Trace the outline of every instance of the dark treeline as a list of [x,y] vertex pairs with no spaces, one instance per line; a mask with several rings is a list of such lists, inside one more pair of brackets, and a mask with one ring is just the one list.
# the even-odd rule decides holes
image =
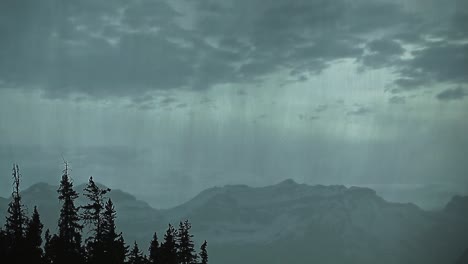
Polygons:
[[[145,255],[135,241],[130,249],[125,242],[121,232],[118,232],[115,224],[116,212],[111,199],[105,196],[111,189],[104,189],[98,186],[91,176],[83,194],[89,200],[86,205],[79,207],[74,204],[79,195],[73,188],[73,183],[70,177],[68,165],[65,161],[65,165],[58,190],[58,198],[61,204],[60,216],[58,220],[57,233],[53,234],[47,229],[43,235],[43,228],[37,208],[35,206],[30,218],[27,214],[21,199],[19,188],[21,178],[18,165],[13,165],[13,187],[12,198],[9,204],[4,229],[0,228],[0,259],[2,263],[14,264],[18,263],[63,264],[185,264],[208,264],[207,244],[206,240],[202,245],[199,253],[196,252],[193,240],[193,236],[190,232],[191,226],[188,220],[180,223],[177,229],[170,224],[160,244],[156,232],[149,246],[149,256]],[[83,240],[82,231],[85,226],[90,229],[90,234]]]

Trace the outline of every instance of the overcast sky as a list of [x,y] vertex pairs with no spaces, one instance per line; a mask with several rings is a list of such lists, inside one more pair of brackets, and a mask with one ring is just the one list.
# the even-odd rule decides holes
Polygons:
[[39,181],[58,184],[62,166],[62,155],[70,162],[75,183],[83,183],[90,175],[113,188],[121,188],[149,201],[158,208],[181,203],[207,187],[241,183],[256,186],[272,184],[287,178],[310,184],[351,184],[398,188],[402,186],[436,186],[453,193],[466,191],[468,184],[468,29],[468,0],[211,0],[88,0],[72,1],[50,0],[1,0],[0,5],[0,173],[0,196],[8,196],[12,163],[19,163],[22,170],[24,187]]

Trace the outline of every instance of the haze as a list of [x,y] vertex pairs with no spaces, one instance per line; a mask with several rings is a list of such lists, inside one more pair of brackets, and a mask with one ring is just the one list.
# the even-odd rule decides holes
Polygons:
[[32,1],[2,0],[0,4],[0,174],[0,196],[7,197],[11,192],[10,174],[12,163],[20,163],[24,188],[39,181],[58,184],[62,166],[62,156],[70,162],[74,181],[82,184],[90,176],[112,188],[123,189],[159,208],[165,208],[182,203],[206,188],[228,184],[269,185],[291,178],[300,183],[370,186],[389,199],[414,202],[427,207],[441,206],[454,194],[466,194],[468,190],[468,31],[464,28],[468,23],[468,2],[461,0],[436,1],[344,0],[294,0],[159,1],[87,0],[66,2],[55,0]]

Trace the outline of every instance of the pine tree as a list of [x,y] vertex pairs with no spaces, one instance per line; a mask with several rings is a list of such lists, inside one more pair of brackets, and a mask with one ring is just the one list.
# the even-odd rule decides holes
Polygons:
[[115,264],[124,264],[126,256],[128,251],[121,233],[117,234],[116,229],[115,221],[116,217],[116,213],[111,199],[108,199],[105,205],[104,210],[102,222],[102,227],[103,261]]
[[207,245],[207,241],[205,240],[200,249],[200,253],[199,255],[201,260],[200,264],[207,264],[208,262]]
[[80,219],[78,209],[75,205],[75,201],[78,197],[77,193],[73,188],[73,184],[69,175],[68,163],[65,161],[65,166],[58,191],[59,195],[59,199],[62,203],[58,225],[59,229],[59,233],[57,239],[52,239],[52,245],[56,253],[56,258],[53,263],[83,263],[83,251],[81,245],[81,231],[83,227],[80,223]]
[[[90,243],[92,250],[84,251],[81,244],[81,231],[83,227],[80,223],[79,209],[75,205],[75,201],[79,196],[73,188],[73,183],[69,175],[68,163],[66,161],[58,191],[58,197],[62,205],[58,222],[58,234],[51,235],[48,228],[45,233],[45,241],[43,251],[41,247],[43,241],[41,237],[43,226],[36,206],[31,218],[27,218],[24,211],[19,190],[20,177],[18,165],[13,165],[13,192],[6,219],[5,230],[0,228],[0,261],[11,264],[22,263],[57,264],[83,264],[99,263],[126,264],[197,264],[199,256],[202,264],[208,264],[207,244],[206,240],[200,248],[200,254],[196,254],[194,249],[193,236],[190,232],[191,226],[188,220],[180,223],[177,231],[170,223],[164,237],[164,242],[159,244],[157,235],[155,232],[149,248],[149,261],[140,250],[136,242],[127,256],[128,248],[125,244],[122,233],[117,233],[115,224],[116,214],[111,198],[104,203],[104,195],[111,189],[103,189],[97,186],[91,177],[85,191],[85,196],[90,200],[89,204],[83,207],[84,211],[83,218],[86,223],[91,225],[92,234],[90,239],[94,244]],[[125,261],[128,255],[128,262]]]
[[197,256],[195,252],[193,240],[192,239],[193,235],[190,234],[191,224],[186,219],[184,222],[180,222],[179,227],[177,234],[177,242],[178,246],[177,255],[178,262],[182,264],[194,264],[197,260]]
[[129,258],[128,264],[146,264],[146,258],[144,257],[137,244],[135,240],[134,245],[130,253]]
[[21,200],[21,196],[19,191],[20,179],[20,174],[18,165],[14,164],[12,172],[13,180],[13,186],[12,199],[9,205],[8,210],[8,214],[6,218],[5,231],[12,240],[17,242],[21,241],[24,237],[25,231],[25,227],[27,220]]
[[84,191],[84,195],[89,199],[89,203],[81,207],[83,211],[82,219],[84,220],[84,223],[89,225],[92,232],[92,235],[87,239],[88,261],[90,263],[99,263],[99,259],[102,259],[103,246],[102,239],[102,223],[104,204],[104,195],[110,191],[110,189],[103,189],[97,186],[92,177],[90,177],[87,185]]
[[43,224],[41,223],[39,214],[36,207],[34,207],[34,211],[32,217],[28,223],[26,230],[25,254],[27,258],[27,263],[40,263],[42,258],[43,252],[41,247],[42,243],[42,232]]
[[160,255],[160,246],[158,240],[157,233],[155,232],[153,236],[153,238],[150,244],[149,253],[149,263],[154,264],[161,264]]
[[175,240],[176,234],[176,232],[174,228],[170,223],[164,237],[164,241],[161,245],[160,250],[161,248],[161,263],[168,264],[178,264],[177,259],[177,245]]
[[26,255],[22,252],[25,246],[25,231],[27,220],[28,220],[25,214],[24,207],[21,201],[21,197],[19,189],[21,175],[20,174],[18,165],[14,163],[12,171],[13,181],[13,186],[12,199],[8,207],[5,226],[6,254],[6,262],[11,263],[24,263]]
[[84,191],[84,196],[88,198],[90,202],[86,205],[82,206],[83,211],[83,219],[86,224],[90,224],[92,228],[94,235],[93,239],[97,240],[100,238],[101,232],[102,216],[102,212],[104,208],[104,195],[111,190],[107,188],[105,189],[101,188],[94,182],[93,177],[90,177],[87,185]]

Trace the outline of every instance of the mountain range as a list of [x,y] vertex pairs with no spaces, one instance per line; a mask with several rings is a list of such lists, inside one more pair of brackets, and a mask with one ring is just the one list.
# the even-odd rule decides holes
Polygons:
[[[263,187],[251,187],[244,185],[230,185],[206,189],[189,201],[173,208],[161,210],[154,209],[148,204],[121,190],[112,190],[109,194],[115,205],[117,213],[117,225],[129,244],[135,240],[145,249],[155,230],[161,239],[168,223],[177,225],[180,220],[189,219],[193,226],[192,230],[198,247],[204,239],[208,241],[210,258],[210,263],[278,264],[283,263],[295,264],[310,263],[332,264],[341,263],[419,264],[464,263],[468,254],[468,197],[454,196],[442,210],[426,211],[413,204],[388,202],[379,196],[371,188],[298,184],[292,180],[286,180],[275,185]],[[30,213],[36,204],[46,227],[55,232],[60,206],[57,196],[57,187],[44,183],[38,183],[22,191],[23,202]],[[0,198],[0,221],[4,221],[9,199]],[[85,186],[80,185],[75,188],[80,194]],[[82,204],[86,201],[80,196],[78,203]]]

